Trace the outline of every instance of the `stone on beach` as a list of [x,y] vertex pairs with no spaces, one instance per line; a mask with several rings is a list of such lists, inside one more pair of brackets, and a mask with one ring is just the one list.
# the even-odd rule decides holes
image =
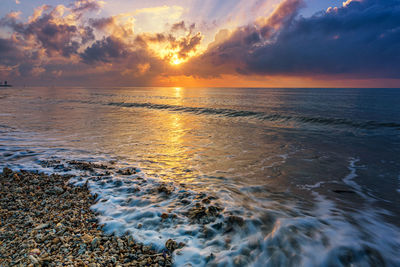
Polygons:
[[136,168],[128,167],[126,168],[120,169],[116,172],[123,175],[132,175],[137,173],[137,169]]
[[[90,208],[96,202],[96,197],[90,194],[86,186],[76,187],[67,184],[71,176],[52,175],[23,171],[15,172],[6,167],[0,175],[0,266],[143,266],[172,266],[172,250],[168,253],[160,254],[148,247],[135,242],[132,236],[128,235],[117,237],[106,234],[102,231],[102,226],[97,224],[96,216]],[[80,168],[88,168],[91,166],[78,162],[72,162]],[[178,245],[172,242],[168,243],[170,249],[176,249]]]

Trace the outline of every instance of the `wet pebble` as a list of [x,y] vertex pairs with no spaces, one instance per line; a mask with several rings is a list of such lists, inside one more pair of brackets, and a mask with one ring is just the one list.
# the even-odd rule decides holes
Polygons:
[[[86,186],[74,187],[66,185],[71,176],[49,175],[23,171],[15,172],[5,167],[0,175],[0,266],[92,266],[172,266],[170,253],[180,246],[174,241],[168,241],[168,253],[163,257],[149,247],[136,243],[131,235],[113,237],[105,234],[98,225],[96,216],[90,208],[95,202],[96,197],[91,195]],[[81,169],[89,170],[96,167],[107,168],[102,165],[94,166],[93,164],[71,161],[70,166]],[[43,162],[49,165],[53,162]]]

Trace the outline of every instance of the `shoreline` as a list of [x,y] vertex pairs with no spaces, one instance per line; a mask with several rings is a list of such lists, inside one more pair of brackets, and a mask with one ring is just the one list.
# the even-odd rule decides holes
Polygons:
[[86,185],[80,187],[69,184],[70,175],[65,175],[37,173],[29,171],[13,171],[5,167],[0,175],[0,267],[7,266],[87,266],[91,267],[104,266],[172,266],[172,253],[176,246],[176,242],[168,239],[165,249],[160,253],[135,241],[131,235],[116,236],[104,233],[97,220],[96,215],[90,208],[96,201],[96,197],[91,194]]

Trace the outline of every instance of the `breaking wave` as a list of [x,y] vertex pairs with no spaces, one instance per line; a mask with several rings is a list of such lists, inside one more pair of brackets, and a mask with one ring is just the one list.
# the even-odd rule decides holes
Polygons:
[[193,107],[165,104],[143,103],[110,102],[106,105],[130,108],[143,108],[159,110],[164,110],[176,112],[184,112],[199,115],[216,115],[228,117],[250,117],[264,121],[281,122],[293,122],[337,126],[345,126],[353,128],[369,130],[384,128],[400,130],[400,123],[392,122],[366,121],[355,121],[341,118],[319,117],[301,116],[280,114],[278,113],[270,114],[263,112],[240,110],[218,108]]

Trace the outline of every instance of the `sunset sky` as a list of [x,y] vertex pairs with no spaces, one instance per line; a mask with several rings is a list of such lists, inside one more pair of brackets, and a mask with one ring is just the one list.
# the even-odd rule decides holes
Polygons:
[[255,87],[400,87],[400,0],[349,0],[345,2],[333,0],[165,0],[132,1],[128,0],[78,0],[74,1],[12,0],[1,0],[0,19],[0,80],[7,79],[16,85],[127,86],[228,86]]

